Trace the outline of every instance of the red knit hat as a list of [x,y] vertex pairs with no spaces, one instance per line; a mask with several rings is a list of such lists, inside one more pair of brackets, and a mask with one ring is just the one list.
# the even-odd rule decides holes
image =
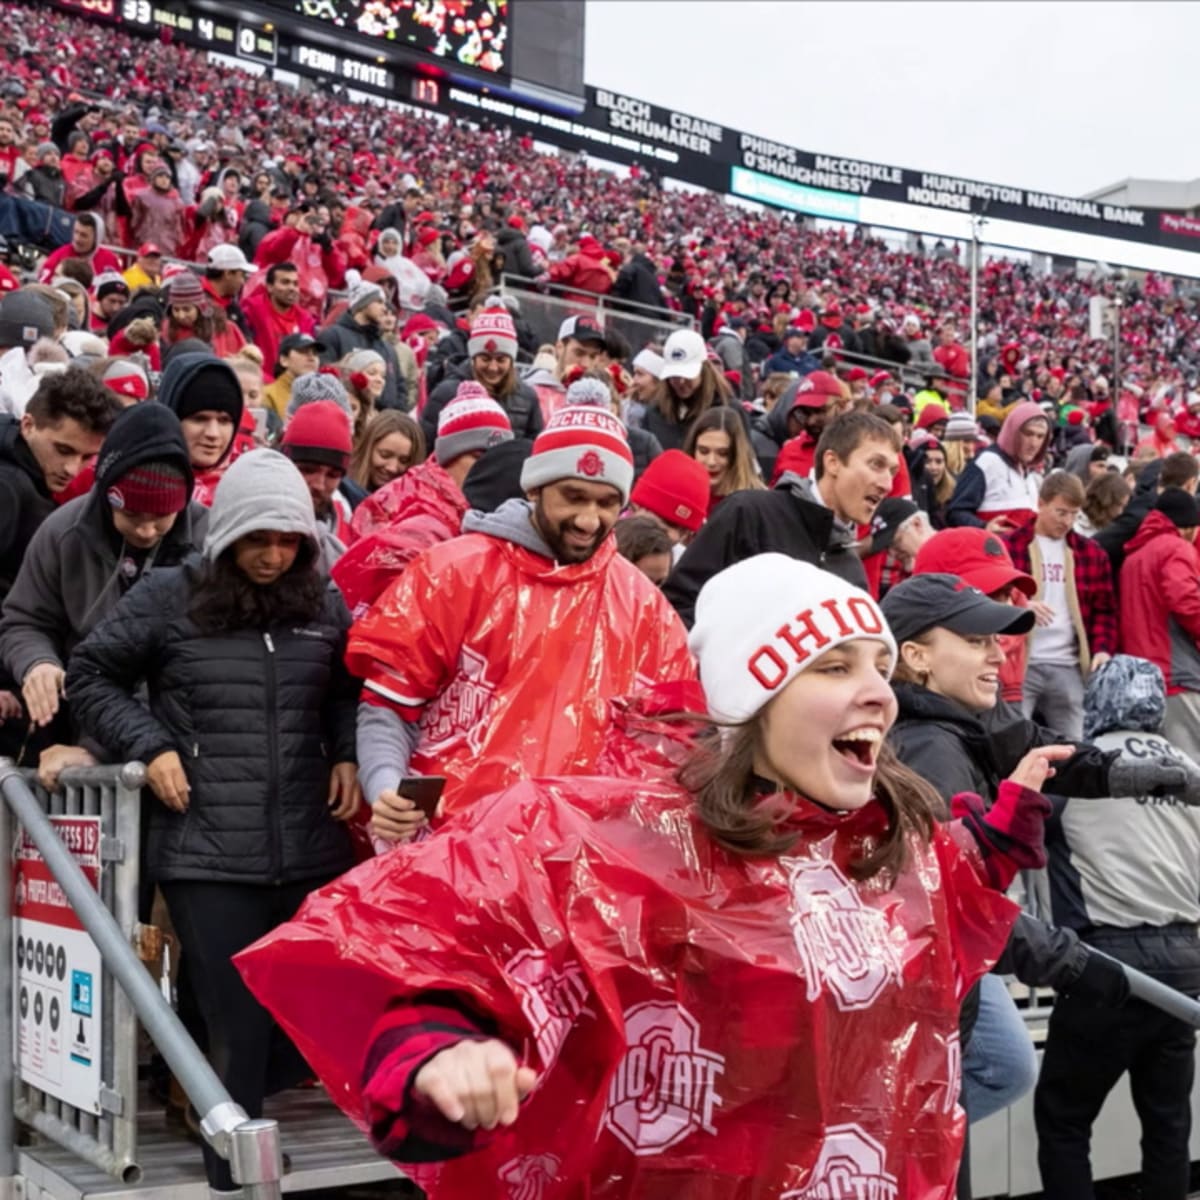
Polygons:
[[103,384],[118,395],[137,401],[147,400],[150,393],[148,376],[138,363],[125,359],[118,359],[107,367],[102,378]]
[[471,324],[468,345],[468,353],[471,357],[484,353],[504,355],[516,359],[518,352],[518,341],[514,322],[506,309],[498,308],[487,308],[478,312]]
[[144,463],[133,467],[108,488],[106,497],[111,508],[141,515],[160,517],[178,513],[187,507],[189,497],[188,482],[182,469],[174,463]]
[[444,466],[466,453],[486,450],[497,443],[511,440],[513,436],[510,420],[504,409],[492,399],[483,386],[474,381],[464,381],[459,385],[454,399],[440,412],[434,446],[434,455],[438,463]]
[[527,491],[566,479],[574,479],[610,485],[618,490],[624,503],[628,501],[634,473],[633,460],[624,426],[617,417],[596,407],[576,405],[560,409],[534,441],[533,449],[522,470],[521,486]]
[[794,323],[795,328],[807,333],[815,332],[816,322],[815,316],[811,309],[804,309],[799,314]]
[[295,462],[319,463],[344,470],[348,469],[352,448],[351,422],[348,414],[339,404],[330,400],[322,400],[303,405],[291,418],[286,426],[280,448],[283,453]]
[[949,411],[941,404],[934,402],[928,402],[922,409],[917,422],[917,429],[927,429],[935,424],[948,422],[950,415]]
[[654,458],[639,478],[630,497],[632,504],[644,509],[668,523],[695,532],[704,522],[710,503],[710,483],[707,471],[700,463],[680,450],[670,449]]

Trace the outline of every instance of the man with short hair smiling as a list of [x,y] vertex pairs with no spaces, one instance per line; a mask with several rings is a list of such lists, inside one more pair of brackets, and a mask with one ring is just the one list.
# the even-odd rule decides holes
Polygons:
[[835,418],[822,433],[815,452],[814,482],[788,471],[783,473],[773,489],[735,492],[721,503],[690,544],[664,587],[664,592],[686,625],[691,625],[696,597],[704,583],[723,568],[756,554],[777,551],[824,568],[863,588],[867,578],[855,549],[858,525],[869,524],[881,502],[888,496],[899,467],[901,444],[897,432],[884,420],[874,413],[850,412]]
[[253,342],[263,353],[264,374],[268,379],[274,365],[279,359],[281,342],[290,335],[302,334],[313,335],[316,320],[299,305],[300,293],[298,269],[294,263],[286,261],[271,266],[267,272],[264,286],[242,302],[242,315],[249,329]]
[[608,701],[650,681],[694,678],[683,629],[655,586],[617,553],[612,532],[634,481],[632,456],[620,420],[599,408],[572,405],[556,414],[535,441],[520,478],[529,499],[508,501],[491,514],[470,512],[463,523],[464,535],[420,553],[351,631],[346,663],[365,683],[359,714],[360,775],[377,834],[390,840],[410,839],[427,820],[411,801],[398,793],[401,779],[410,774],[446,776],[445,813],[452,813],[518,780],[545,774],[580,774],[593,768],[602,745]]

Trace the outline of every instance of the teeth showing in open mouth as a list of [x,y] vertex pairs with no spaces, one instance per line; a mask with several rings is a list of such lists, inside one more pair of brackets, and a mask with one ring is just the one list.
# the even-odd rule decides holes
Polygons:
[[882,740],[882,732],[878,728],[864,727],[843,734],[833,740],[834,748],[844,755],[855,758],[862,763],[869,765],[873,763],[876,751]]

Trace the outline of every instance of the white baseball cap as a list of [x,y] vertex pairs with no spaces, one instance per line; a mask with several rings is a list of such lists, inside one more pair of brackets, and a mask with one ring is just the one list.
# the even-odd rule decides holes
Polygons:
[[703,337],[697,332],[690,329],[681,329],[671,334],[666,341],[662,355],[663,363],[658,377],[665,379],[677,377],[692,380],[698,377],[707,358],[707,350]]
[[207,259],[207,266],[214,269],[223,270],[238,270],[251,273],[254,269],[253,264],[248,261],[238,247],[227,243],[213,247],[209,252]]

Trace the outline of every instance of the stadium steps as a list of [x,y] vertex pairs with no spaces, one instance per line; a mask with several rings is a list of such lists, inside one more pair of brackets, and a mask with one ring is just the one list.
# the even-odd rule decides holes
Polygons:
[[[199,1146],[167,1127],[162,1107],[143,1090],[139,1113],[139,1162],[143,1175],[138,1183],[122,1183],[53,1143],[45,1141],[18,1148],[18,1171],[25,1179],[25,1200],[209,1200]],[[283,1192],[296,1193],[355,1186],[401,1179],[396,1168],[380,1157],[320,1088],[288,1091],[266,1102],[264,1115],[278,1120],[283,1150],[292,1164],[283,1181]]]

